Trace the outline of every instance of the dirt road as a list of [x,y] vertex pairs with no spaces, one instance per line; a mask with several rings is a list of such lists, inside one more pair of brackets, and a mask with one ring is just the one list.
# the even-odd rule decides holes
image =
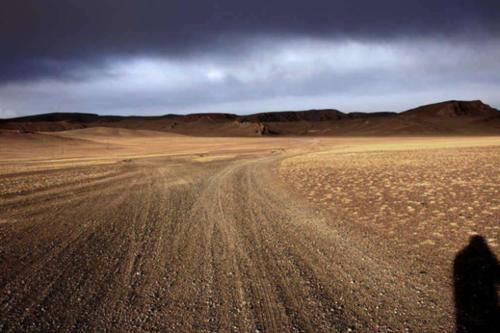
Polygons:
[[[67,331],[164,332],[450,332],[454,327],[453,289],[450,262],[425,261],[410,245],[403,251],[355,224],[346,222],[351,209],[338,200],[334,209],[326,209],[310,200],[292,184],[283,180],[279,173],[289,170],[291,182],[305,174],[302,186],[331,162],[322,155],[301,155],[299,151],[275,149],[284,143],[279,140],[264,150],[253,153],[200,154],[125,159],[103,163],[101,158],[66,163],[21,161],[10,163],[0,177],[0,332],[63,332]],[[342,155],[344,151],[356,151],[364,141],[333,142],[340,155],[333,155],[336,167],[354,173],[374,168],[353,168],[346,158],[365,159],[370,155]],[[335,175],[336,169],[330,169],[332,180],[321,174],[321,184],[336,184],[345,190],[354,189],[349,198],[357,198],[354,185],[363,188],[362,175]],[[438,142],[421,139],[408,142],[407,149],[422,147],[425,142]],[[455,139],[440,146],[470,145],[472,141]],[[310,151],[321,141],[306,141],[301,145]],[[494,165],[483,158],[477,162],[489,171]],[[480,139],[477,145],[491,145],[493,141]],[[401,167],[390,174],[410,173]],[[368,149],[393,149],[376,145]],[[492,225],[492,238],[497,227]],[[421,156],[438,157],[430,153]],[[289,148],[294,141],[286,141]]]
[[448,297],[436,292],[437,284],[420,276],[409,276],[403,265],[363,235],[338,229],[330,221],[336,218],[310,204],[278,179],[275,168],[284,155],[270,153],[230,159],[200,162],[170,158],[140,159],[111,164],[9,174],[2,176],[0,183],[0,332],[106,331],[123,332],[303,332],[375,332],[441,332],[453,329],[453,312]]

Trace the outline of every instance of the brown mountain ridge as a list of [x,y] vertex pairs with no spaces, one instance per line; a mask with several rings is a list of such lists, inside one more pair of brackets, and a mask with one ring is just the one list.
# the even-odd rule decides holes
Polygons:
[[363,113],[359,112],[346,113],[333,109],[298,111],[266,112],[247,115],[240,115],[224,113],[203,113],[183,115],[170,114],[162,116],[104,116],[87,113],[52,113],[0,120],[0,129],[14,130],[22,132],[59,131],[92,127],[106,127],[162,131],[193,136],[259,136],[263,135],[314,136],[348,136],[433,135],[500,135],[500,112],[479,100],[471,101],[457,101],[453,100],[421,106],[400,113],[388,112]]

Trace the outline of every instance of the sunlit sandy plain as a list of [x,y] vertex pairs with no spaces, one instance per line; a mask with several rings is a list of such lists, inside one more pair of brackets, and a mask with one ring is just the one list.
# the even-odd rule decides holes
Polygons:
[[497,257],[500,253],[500,137],[277,138],[199,138],[148,131],[94,128],[81,130],[35,134],[4,131],[0,135],[0,331],[63,331],[278,332],[295,331],[324,332],[440,332],[453,330],[454,319],[452,267],[455,254],[466,245],[471,235],[482,234]]

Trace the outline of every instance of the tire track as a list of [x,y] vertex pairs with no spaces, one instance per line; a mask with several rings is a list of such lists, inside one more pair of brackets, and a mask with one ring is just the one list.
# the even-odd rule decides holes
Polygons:
[[386,260],[383,253],[370,253],[362,244],[327,221],[336,218],[317,211],[277,181],[272,169],[281,156],[270,156],[202,163],[161,159],[137,161],[104,177],[81,184],[75,180],[44,192],[20,194],[4,205],[10,207],[9,212],[0,212],[0,219],[17,218],[17,222],[0,225],[0,266],[10,268],[0,272],[0,331],[75,331],[146,332],[155,331],[180,332],[288,332],[403,331],[415,323],[416,318],[437,318],[429,309],[414,306],[417,285],[409,286],[396,262]]

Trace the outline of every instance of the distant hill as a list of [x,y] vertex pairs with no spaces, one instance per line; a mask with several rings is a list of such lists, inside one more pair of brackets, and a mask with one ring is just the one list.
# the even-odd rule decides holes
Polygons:
[[245,116],[240,116],[239,119],[241,121],[256,122],[283,122],[306,121],[314,122],[325,121],[338,120],[346,118],[346,114],[334,109],[328,109],[324,110],[293,111],[271,112],[259,113],[251,115]]
[[402,113],[403,116],[422,117],[438,117],[442,118],[457,117],[491,117],[498,116],[498,110],[497,110],[478,100],[473,101],[448,101],[422,106],[406,111]]
[[96,127],[105,127],[161,131],[194,136],[259,136],[263,135],[312,136],[346,136],[415,135],[500,135],[500,112],[481,101],[448,101],[422,106],[399,113],[389,112],[362,113],[360,112],[346,113],[333,109],[298,111],[268,112],[245,115],[240,115],[221,113],[212,113],[181,115],[170,114],[162,116],[149,117],[141,116],[101,116],[96,114],[76,113],[54,113],[0,120],[0,128],[28,132],[58,131]]

